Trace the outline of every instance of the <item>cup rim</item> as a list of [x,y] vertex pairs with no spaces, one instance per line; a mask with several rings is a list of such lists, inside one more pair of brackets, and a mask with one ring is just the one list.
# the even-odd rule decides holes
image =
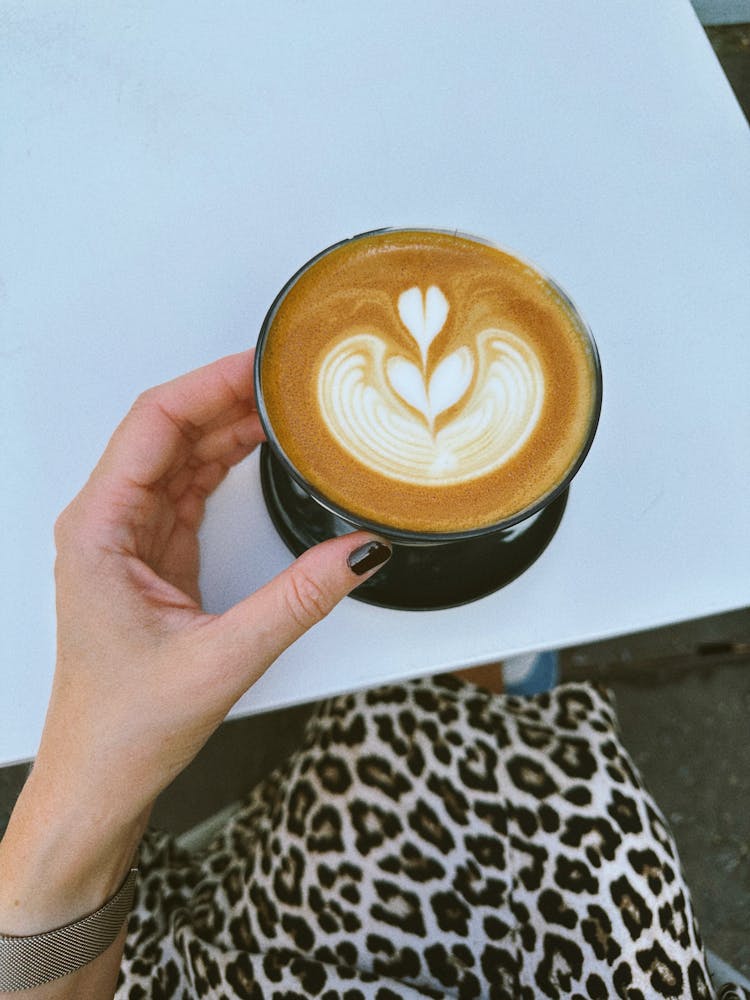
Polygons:
[[[563,493],[581,467],[593,443],[600,419],[603,395],[603,381],[599,352],[590,327],[566,292],[542,269],[514,251],[485,238],[459,230],[414,226],[410,227],[386,227],[365,231],[335,242],[317,253],[307,261],[289,278],[275,297],[262,322],[255,349],[254,364],[255,405],[269,446],[297,485],[331,513],[358,529],[367,530],[391,540],[407,544],[442,543],[465,540],[508,529],[540,512]],[[435,233],[458,237],[496,249],[513,257],[532,270],[551,286],[586,338],[591,354],[594,372],[594,388],[589,426],[580,451],[561,481],[527,507],[499,522],[474,528],[448,532],[423,532],[394,527],[352,513],[331,500],[306,480],[286,454],[273,429],[264,400],[261,378],[261,363],[264,346],[276,315],[285,297],[298,280],[323,257],[352,242],[387,233]]]

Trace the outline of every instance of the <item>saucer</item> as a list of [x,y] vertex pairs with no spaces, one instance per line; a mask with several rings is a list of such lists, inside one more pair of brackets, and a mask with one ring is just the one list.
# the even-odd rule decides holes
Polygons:
[[[476,600],[502,588],[524,573],[542,554],[552,539],[560,523],[568,498],[567,488],[548,506],[517,525],[478,537],[436,544],[406,545],[392,542],[393,555],[387,564],[350,594],[353,599],[388,608],[406,610],[435,610],[458,606]],[[351,532],[355,526],[324,507],[300,487],[289,475],[268,445],[261,446],[260,463],[262,491],[269,514],[278,533],[295,557],[321,541]]]

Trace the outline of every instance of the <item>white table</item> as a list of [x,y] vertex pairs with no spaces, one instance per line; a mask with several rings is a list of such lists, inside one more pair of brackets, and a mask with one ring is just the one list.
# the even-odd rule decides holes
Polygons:
[[[140,389],[252,343],[280,284],[311,254],[341,237],[383,225],[428,225],[477,232],[517,250],[558,278],[590,321],[602,354],[606,393],[598,437],[573,487],[560,531],[541,559],[513,585],[468,607],[429,613],[394,612],[347,601],[311,634],[284,655],[234,710],[245,713],[538,648],[557,647],[742,606],[748,602],[750,462],[750,135],[688,0],[595,4],[587,0],[466,3],[230,2],[83,4],[71,3],[3,4],[0,44],[3,156],[0,184],[3,533],[0,763],[29,758],[36,750],[51,681],[54,650],[52,523],[56,514],[81,485],[117,422]],[[205,522],[202,583],[208,608],[220,610],[274,575],[291,559],[269,523],[259,490],[257,457],[232,473],[211,502]]]

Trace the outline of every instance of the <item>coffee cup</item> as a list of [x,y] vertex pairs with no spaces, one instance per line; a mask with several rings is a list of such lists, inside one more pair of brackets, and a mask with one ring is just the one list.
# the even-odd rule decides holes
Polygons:
[[[394,559],[356,594],[358,598],[402,607],[440,607],[463,602],[501,586],[538,557],[559,523],[570,483],[591,447],[599,417],[602,393],[601,367],[594,339],[572,302],[554,281],[521,258],[479,237],[431,229],[386,229],[364,233],[330,246],[303,265],[284,285],[266,314],[257,344],[255,367],[256,404],[268,441],[262,461],[264,496],[275,525],[295,553],[329,536],[357,528],[370,529],[394,543]],[[438,593],[395,600],[382,590],[402,572],[420,571]],[[490,581],[477,568],[483,554],[496,566]],[[456,586],[450,581],[458,565],[475,580]],[[527,536],[522,559],[510,558],[510,547]]]

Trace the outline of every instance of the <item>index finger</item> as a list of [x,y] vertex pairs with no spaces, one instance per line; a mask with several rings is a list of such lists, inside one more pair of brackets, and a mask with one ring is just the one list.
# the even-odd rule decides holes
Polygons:
[[248,350],[222,358],[155,387],[149,392],[162,408],[178,423],[197,429],[219,418],[236,404],[241,402],[250,403],[254,409],[253,364],[255,350]]
[[223,415],[236,417],[238,407],[246,406],[248,414],[254,410],[253,368],[254,348],[230,355],[148,390],[140,396],[113,435],[97,468],[108,475],[120,476],[131,483],[146,487],[155,483],[187,457],[206,426],[219,424]]

